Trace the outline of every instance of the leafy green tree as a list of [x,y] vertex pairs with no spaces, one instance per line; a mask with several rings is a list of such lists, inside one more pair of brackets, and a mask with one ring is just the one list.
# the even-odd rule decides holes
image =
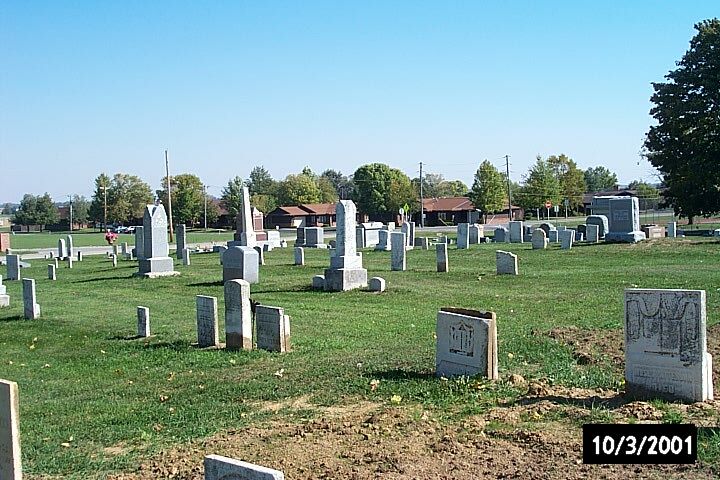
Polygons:
[[256,195],[251,196],[250,200],[252,205],[265,214],[267,214],[274,210],[278,206],[277,201],[275,196],[269,195],[256,194]]
[[347,199],[352,191],[352,180],[338,171],[327,169],[321,173],[320,178],[323,179],[327,179],[334,188],[338,198]]
[[255,166],[252,170],[247,181],[244,183],[248,186],[250,195],[254,195],[258,194],[263,195],[276,195],[277,183],[263,166]]
[[109,176],[102,172],[95,180],[95,190],[92,196],[88,214],[91,221],[100,222],[104,221],[105,203],[105,189],[110,189],[111,180]]
[[550,165],[553,169],[560,183],[561,193],[564,199],[568,199],[571,209],[578,211],[583,203],[583,196],[587,189],[586,185],[584,172],[578,168],[575,162],[564,154],[558,156],[552,155],[547,160]]
[[12,204],[8,202],[9,203],[5,203],[2,210],[2,213],[6,215],[10,215],[14,213],[14,209]]
[[227,185],[223,189],[221,195],[221,204],[228,212],[231,218],[236,218],[242,208],[243,194],[243,187],[245,184],[240,176],[235,176],[233,179],[229,180]]
[[39,225],[43,226],[57,223],[58,219],[58,213],[57,208],[54,204],[49,194],[47,193],[41,196],[35,196],[31,194],[25,194],[22,199],[13,219],[13,223],[23,225]]
[[643,210],[650,210],[659,208],[660,198],[659,190],[653,186],[641,180],[632,181],[628,186],[628,188],[636,191],[637,196],[639,200],[639,207]]
[[612,172],[604,166],[598,166],[593,168],[591,167],[584,171],[584,176],[587,192],[597,192],[611,189],[619,182],[616,174]]
[[691,224],[696,216],[709,216],[720,211],[720,20],[715,18],[695,24],[696,33],[690,42],[690,47],[677,64],[677,68],[665,76],[666,82],[653,83],[654,93],[650,99],[654,106],[650,112],[658,124],[650,128],[644,143],[645,155],[652,165],[660,171],[667,187],[664,196],[668,204],[672,206],[676,214],[688,218]]
[[500,211],[505,207],[507,201],[506,190],[506,186],[503,177],[496,167],[485,159],[479,166],[475,174],[473,184],[469,194],[469,197],[476,209],[481,210],[486,222],[488,213],[494,213]]
[[320,203],[321,193],[316,183],[312,177],[304,174],[288,175],[278,186],[277,195],[279,204],[285,206],[296,205],[310,203]]
[[517,202],[526,209],[544,208],[545,201],[550,201],[555,205],[559,204],[562,199],[561,186],[559,181],[551,164],[538,155],[535,164],[531,166],[528,172],[524,177],[524,183],[517,195]]
[[[442,174],[428,173],[423,176],[423,188],[422,190],[423,198],[436,198],[440,197],[440,186],[445,181]],[[420,195],[420,181],[418,177],[412,179],[412,184],[418,196]]]
[[73,220],[78,223],[86,223],[89,219],[89,213],[90,203],[84,196],[78,195],[74,195],[72,198]]
[[320,203],[336,203],[339,197],[337,192],[330,180],[325,177],[319,176],[316,180],[316,184],[320,192]]
[[151,187],[137,176],[123,173],[117,173],[112,178],[108,192],[108,222],[119,223],[125,223],[138,218],[142,218],[146,205],[154,203],[154,196],[152,192]]
[[[180,224],[186,224],[195,225],[200,219],[204,217],[204,187],[200,178],[193,174],[181,174],[170,177],[170,186],[172,193],[172,204],[173,222]],[[157,197],[166,205],[168,204],[167,197],[167,177],[162,178],[163,189],[157,191]]]
[[458,197],[467,196],[469,191],[470,190],[466,184],[459,180],[446,181],[447,180],[440,183],[438,187],[437,196],[440,197]]
[[397,212],[399,208],[407,203],[413,210],[417,209],[417,200],[416,193],[408,177],[401,171],[380,163],[374,163],[361,166],[355,172],[353,176],[354,188],[352,198],[356,204],[359,212],[370,214],[392,214]]

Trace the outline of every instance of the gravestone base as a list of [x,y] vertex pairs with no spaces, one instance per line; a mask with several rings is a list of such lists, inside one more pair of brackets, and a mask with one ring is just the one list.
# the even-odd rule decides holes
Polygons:
[[325,277],[322,275],[314,275],[312,279],[312,287],[313,289],[317,289],[324,290],[325,286]]
[[607,233],[605,237],[605,242],[613,242],[636,243],[646,239],[645,233],[641,231],[635,231],[633,232],[625,233],[611,232]]
[[0,307],[9,307],[10,305],[10,296],[6,294],[0,294]]
[[366,269],[360,268],[341,268],[339,269],[326,269],[324,273],[325,280],[324,291],[345,291],[368,286],[368,274]]
[[151,258],[146,258],[138,260],[139,266],[139,271],[135,274],[138,276],[142,276],[148,278],[155,278],[165,276],[171,276],[178,275],[181,273],[174,270],[174,262],[172,258],[168,257],[155,257]]
[[320,244],[309,244],[307,243],[302,246],[305,248],[309,248],[326,249],[330,247],[329,245],[324,243]]

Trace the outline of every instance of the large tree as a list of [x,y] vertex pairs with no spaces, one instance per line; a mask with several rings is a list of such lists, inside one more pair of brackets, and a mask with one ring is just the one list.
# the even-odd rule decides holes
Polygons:
[[223,188],[221,196],[221,204],[228,212],[231,218],[236,218],[242,208],[243,194],[243,186],[245,185],[241,177],[235,176],[233,179],[229,180],[227,185]]
[[39,225],[43,226],[56,223],[58,220],[58,213],[57,208],[54,204],[49,194],[47,193],[41,196],[35,196],[31,194],[25,194],[17,210],[13,219],[13,223],[23,225]]
[[279,204],[285,206],[296,205],[310,203],[319,203],[321,199],[321,192],[314,178],[306,174],[302,173],[297,175],[289,175],[278,185],[277,194]]
[[650,128],[644,144],[646,158],[662,173],[667,188],[664,193],[665,199],[674,209],[676,214],[688,218],[691,224],[697,215],[709,216],[720,211],[720,20],[714,18],[694,25],[697,32],[690,42],[690,48],[678,63],[678,67],[665,76],[666,82],[653,83],[654,93],[650,100],[655,106],[649,111],[658,123]]
[[585,179],[584,172],[578,168],[576,162],[564,154],[558,156],[552,155],[547,160],[550,165],[553,169],[560,183],[560,187],[562,196],[569,201],[570,208],[578,212],[583,203],[583,196],[587,189]]
[[412,212],[417,210],[417,197],[409,178],[401,171],[380,163],[374,163],[361,166],[355,172],[353,176],[354,189],[352,197],[356,204],[359,212],[370,214],[396,214],[399,208],[407,204]]
[[276,195],[277,183],[266,169],[261,165],[253,168],[249,176],[249,179],[245,182],[249,189],[250,195],[260,194],[261,195]]
[[641,180],[637,180],[630,183],[627,188],[635,190],[639,201],[639,208],[642,210],[647,210],[656,209],[659,204],[660,197],[658,189],[651,185]]
[[327,169],[321,173],[320,177],[328,180],[335,190],[337,195],[341,199],[347,199],[352,191],[352,180],[338,171],[331,169]]
[[460,180],[454,180],[450,181],[446,180],[442,181],[438,187],[438,197],[459,197],[468,195],[469,189],[467,185]]
[[113,176],[108,193],[108,221],[116,223],[125,223],[138,218],[142,218],[146,205],[154,203],[154,196],[149,185],[137,176],[123,173],[118,173]]
[[598,166],[596,167],[591,167],[584,171],[584,177],[588,193],[589,192],[598,192],[611,189],[619,182],[616,174],[612,172],[604,166]]
[[107,174],[101,173],[95,180],[95,190],[92,196],[89,211],[89,219],[98,223],[104,221],[105,207],[105,198],[107,190],[110,188],[111,180]]
[[90,203],[84,196],[78,195],[74,195],[72,199],[73,221],[80,224],[83,224],[87,222],[89,218],[89,213]]
[[517,196],[517,200],[520,205],[527,209],[544,208],[545,202],[549,201],[554,205],[558,205],[562,199],[561,186],[559,181],[551,164],[538,155],[535,164],[531,166],[528,172],[524,177],[524,183]]
[[[193,174],[180,174],[170,177],[170,186],[172,193],[172,204],[173,222],[179,224],[188,224],[191,226],[195,224],[204,217],[204,210],[205,204],[203,183],[199,177]],[[167,179],[165,176],[162,180],[163,189],[157,191],[158,198],[166,205],[168,204],[167,191]]]
[[475,207],[481,211],[486,221],[488,213],[494,213],[502,210],[505,206],[507,201],[506,188],[505,182],[502,175],[492,163],[485,159],[479,166],[475,174],[473,184],[469,194],[469,197]]

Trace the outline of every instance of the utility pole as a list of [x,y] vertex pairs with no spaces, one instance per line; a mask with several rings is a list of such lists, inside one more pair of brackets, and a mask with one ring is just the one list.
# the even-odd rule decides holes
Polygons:
[[204,204],[204,229],[207,230],[207,193],[206,188],[207,186],[203,184]]
[[72,195],[68,195],[69,199],[69,218],[70,222],[69,224],[69,228],[72,233],[73,229],[73,212]]
[[423,163],[419,162],[420,169],[419,173],[420,177],[420,210],[421,208],[420,217],[420,227],[424,229],[424,215],[423,192]]
[[507,183],[508,205],[508,217],[511,222],[512,220],[512,205],[511,190],[511,186],[509,174],[509,155],[505,155],[506,163],[506,175]]
[[104,196],[104,223],[103,221],[104,228],[102,229],[107,230],[107,185],[105,185],[101,188],[103,188]]
[[173,240],[173,228],[172,211],[171,192],[171,188],[169,172],[169,162],[168,151],[166,148],[165,152],[166,174],[167,185],[168,201],[168,206],[169,228],[169,241],[172,242]]

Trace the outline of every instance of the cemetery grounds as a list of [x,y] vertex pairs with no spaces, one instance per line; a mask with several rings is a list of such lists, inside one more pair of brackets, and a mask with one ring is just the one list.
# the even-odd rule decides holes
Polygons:
[[[720,433],[710,431],[701,439],[699,463],[686,466],[590,466],[581,464],[581,426],[585,423],[642,422],[687,423],[715,427],[720,426],[720,401],[692,404],[634,400],[623,397],[623,292],[625,288],[675,288],[707,290],[708,350],[713,356],[716,391],[720,362],[720,241],[690,237],[648,241],[633,245],[575,245],[571,251],[560,251],[558,244],[534,252],[530,244],[504,244],[501,248],[519,255],[520,276],[495,276],[495,244],[472,245],[468,251],[449,248],[450,273],[436,273],[435,251],[409,250],[407,272],[390,272],[390,252],[363,251],[363,262],[370,275],[386,278],[388,289],[382,294],[360,291],[329,293],[310,290],[311,277],[328,267],[328,251],[305,249],[306,266],[293,266],[293,248],[268,251],[260,282],[250,288],[253,301],[284,308],[291,317],[292,352],[284,354],[196,348],[195,295],[217,296],[223,341],[223,291],[218,254],[194,254],[190,267],[175,261],[180,277],[149,279],[133,278],[138,262],[121,260],[115,269],[105,256],[88,256],[68,270],[62,262],[55,282],[46,279],[46,260],[32,260],[21,276],[35,278],[42,317],[36,321],[22,320],[21,282],[6,282],[12,307],[0,310],[0,377],[18,382],[20,389],[20,421],[24,472],[27,479],[201,479],[203,455],[220,454],[283,470],[288,479],[343,478],[355,479],[506,478],[717,478],[720,474]],[[477,378],[435,378],[435,320],[438,309],[449,306],[497,312],[500,380],[493,382]],[[136,306],[149,306],[152,338],[136,340]]]

